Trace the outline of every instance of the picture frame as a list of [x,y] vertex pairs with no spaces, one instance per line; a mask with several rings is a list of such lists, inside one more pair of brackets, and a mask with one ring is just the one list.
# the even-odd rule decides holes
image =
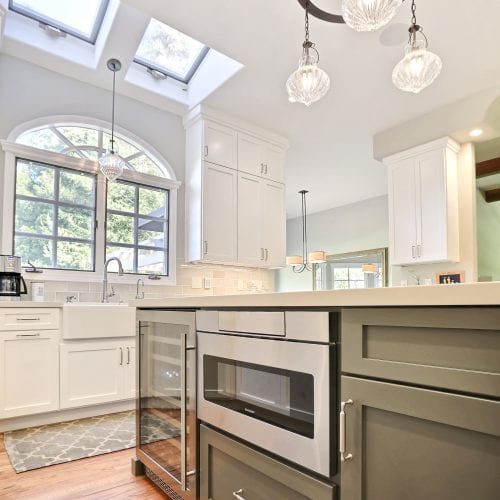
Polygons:
[[460,270],[458,271],[449,271],[441,272],[436,274],[436,284],[450,284],[465,283],[465,270]]

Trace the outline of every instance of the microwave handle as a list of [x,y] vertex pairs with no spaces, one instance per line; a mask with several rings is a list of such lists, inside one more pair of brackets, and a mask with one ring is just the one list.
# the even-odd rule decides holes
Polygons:
[[23,286],[23,290],[18,293],[22,294],[27,294],[27,288],[26,283],[23,277],[21,275],[20,278]]
[[181,416],[181,487],[183,491],[187,491],[187,438],[186,434],[187,430],[187,334],[181,334]]

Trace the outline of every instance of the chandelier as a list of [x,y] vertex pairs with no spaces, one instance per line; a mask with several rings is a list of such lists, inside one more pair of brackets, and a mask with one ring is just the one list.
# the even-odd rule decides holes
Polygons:
[[[310,0],[297,0],[306,11],[306,38],[303,44],[303,54],[299,63],[299,67],[288,79],[286,85],[290,102],[302,102],[308,106],[323,97],[329,89],[330,82],[327,73],[316,66],[319,60],[318,52],[308,38],[308,14],[325,21],[338,24],[344,23],[356,31],[371,31],[381,28],[389,23],[405,0],[342,0],[342,15],[327,12],[319,8]],[[411,25],[409,29],[409,42],[406,48],[404,57],[395,67],[392,74],[393,83],[398,89],[409,92],[417,93],[433,83],[442,69],[442,62],[439,56],[427,50],[428,42],[422,28],[416,21],[416,9],[415,0],[412,0],[411,7],[413,16]]]
[[298,192],[301,196],[301,201],[302,205],[301,209],[302,213],[301,217],[302,221],[302,255],[292,255],[286,257],[286,263],[291,266],[294,273],[301,273],[306,270],[311,272],[312,268],[312,264],[317,264],[326,262],[326,253],[320,250],[308,253],[307,233],[307,219],[306,198],[307,190],[302,190]]
[[[412,0],[411,11],[412,9],[412,16],[411,25],[409,29],[409,41],[405,51],[405,56],[395,67],[392,74],[392,80],[395,86],[402,91],[418,93],[433,83],[440,73],[442,68],[442,62],[439,56],[427,50],[428,42],[422,27],[417,24],[415,0]],[[416,38],[418,34],[422,35],[420,39]]]
[[109,147],[104,154],[100,157],[98,161],[101,171],[109,181],[113,181],[118,177],[122,175],[125,164],[119,155],[114,151],[114,127],[115,105],[115,86],[116,72],[121,70],[121,62],[116,59],[109,59],[107,62],[108,69],[113,72],[112,106],[112,120],[111,137]]
[[314,43],[309,40],[309,2],[305,3],[305,39],[302,45],[302,55],[299,61],[299,68],[291,74],[286,83],[286,87],[290,102],[298,102],[308,106],[322,98],[328,91],[330,87],[330,79],[328,75],[325,71],[318,67],[319,55]]

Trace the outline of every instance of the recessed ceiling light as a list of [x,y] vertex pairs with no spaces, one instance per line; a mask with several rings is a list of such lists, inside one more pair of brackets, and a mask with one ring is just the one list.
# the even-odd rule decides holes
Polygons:
[[475,128],[469,132],[469,136],[472,137],[478,137],[482,135],[483,134],[483,130],[479,128]]

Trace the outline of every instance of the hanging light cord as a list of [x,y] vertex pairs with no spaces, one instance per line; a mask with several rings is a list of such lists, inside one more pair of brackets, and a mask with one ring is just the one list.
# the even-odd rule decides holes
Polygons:
[[306,190],[301,190],[302,202],[302,224],[303,228],[302,233],[303,260],[303,263],[307,266],[308,262],[307,261],[308,252],[307,251],[307,217],[306,200],[305,196],[307,192]]
[[115,87],[116,73],[116,69],[113,69],[113,79],[112,100],[112,121],[111,138],[110,142],[111,146],[111,153],[114,153],[114,132],[115,110]]

